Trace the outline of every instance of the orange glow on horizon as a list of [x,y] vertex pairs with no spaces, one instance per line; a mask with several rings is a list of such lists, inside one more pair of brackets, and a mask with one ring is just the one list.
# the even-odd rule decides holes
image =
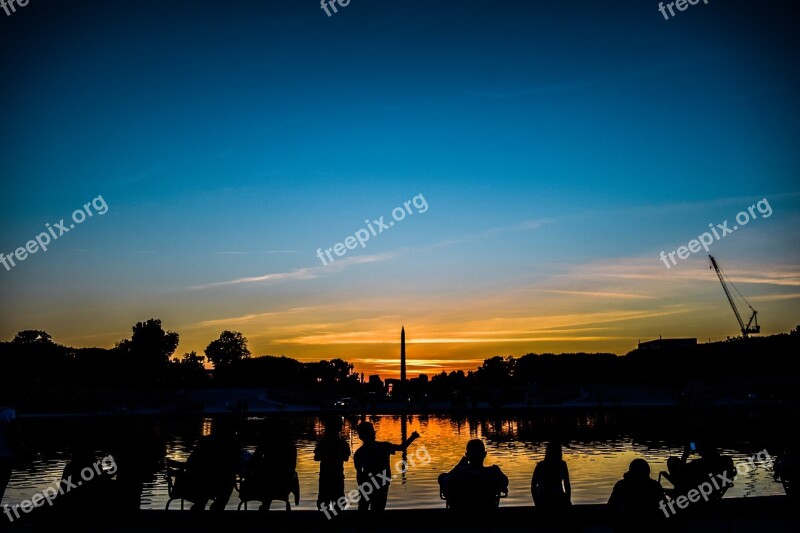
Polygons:
[[[400,328],[405,325],[409,376],[475,369],[492,356],[522,356],[528,353],[608,352],[622,355],[634,349],[638,342],[663,337],[695,337],[701,343],[738,335],[738,327],[716,279],[708,274],[706,262],[689,260],[667,274],[662,264],[649,258],[622,259],[573,266],[549,277],[509,281],[507,286],[442,294],[423,289],[393,293],[365,289],[366,296],[334,291],[298,297],[292,289],[270,303],[233,294],[227,305],[218,308],[187,304],[171,309],[181,292],[168,302],[153,307],[171,312],[110,311],[82,325],[70,310],[64,323],[35,324],[36,329],[45,329],[58,343],[78,347],[111,347],[119,340],[130,337],[130,325],[151,317],[161,318],[165,329],[180,333],[177,357],[193,350],[202,355],[206,346],[224,330],[240,331],[247,339],[252,355],[286,356],[304,362],[341,358],[353,364],[356,372],[388,378],[399,378]],[[758,305],[764,335],[789,331],[797,325],[800,305],[796,288],[800,282],[800,267],[782,265],[740,264],[732,280],[741,285],[750,300]],[[13,338],[14,332],[34,326],[7,325],[6,337]],[[195,298],[199,289],[185,292]],[[263,290],[275,291],[274,284]]]

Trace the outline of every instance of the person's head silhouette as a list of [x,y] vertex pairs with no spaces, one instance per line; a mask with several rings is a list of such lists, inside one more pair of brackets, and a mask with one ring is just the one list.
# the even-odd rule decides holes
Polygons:
[[336,437],[341,433],[343,426],[342,420],[338,417],[330,417],[325,421],[324,428],[324,432],[326,436]]
[[716,448],[712,443],[705,439],[698,441],[697,446],[697,451],[700,456],[704,458],[714,458],[720,456]]
[[554,462],[561,463],[562,459],[562,448],[560,442],[557,440],[551,440],[548,444],[546,448],[545,455],[545,461],[549,463]]
[[357,432],[359,437],[363,442],[368,443],[375,442],[376,438],[375,430],[373,424],[369,422],[361,422],[357,427]]
[[466,457],[470,466],[474,467],[478,467],[482,466],[487,454],[484,444],[480,439],[473,439],[468,442],[466,448]]
[[650,474],[650,469],[649,465],[646,460],[641,458],[637,458],[630,463],[628,472],[628,476],[633,479],[645,479],[649,478]]

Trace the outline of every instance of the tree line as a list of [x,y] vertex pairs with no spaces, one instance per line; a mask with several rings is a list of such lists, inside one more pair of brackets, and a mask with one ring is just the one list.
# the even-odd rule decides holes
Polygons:
[[[339,358],[304,363],[290,357],[252,356],[245,336],[240,332],[224,331],[205,348],[203,355],[193,352],[175,356],[180,334],[164,329],[160,320],[150,319],[133,325],[131,337],[117,342],[113,348],[74,348],[57,344],[48,333],[38,330],[21,331],[10,342],[0,342],[0,386],[35,386],[53,388],[131,387],[148,388],[232,387],[267,387],[295,391],[294,400],[342,395],[360,398],[383,399],[390,387],[376,375],[367,379],[355,372],[353,365]],[[627,383],[667,385],[679,388],[695,381],[786,379],[797,377],[797,371],[785,362],[800,349],[800,330],[799,326],[790,333],[686,346],[666,345],[657,349],[637,348],[622,356],[611,353],[552,353],[489,357],[475,370],[459,370],[410,379],[403,394],[428,401],[467,398],[474,400],[513,401],[524,397],[533,388],[559,388],[564,391],[577,384],[602,383],[606,384]],[[320,394],[306,394],[302,391],[315,391]],[[208,360],[214,370],[205,368]]]

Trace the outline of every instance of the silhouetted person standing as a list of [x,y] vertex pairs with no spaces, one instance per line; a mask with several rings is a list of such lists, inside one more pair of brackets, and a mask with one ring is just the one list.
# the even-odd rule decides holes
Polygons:
[[558,441],[552,440],[547,445],[544,459],[537,464],[534,470],[531,482],[531,493],[536,508],[547,518],[554,519],[566,525],[568,521],[571,508],[571,487],[568,468],[562,456],[562,447]]
[[120,500],[118,504],[122,512],[130,514],[135,514],[139,512],[141,504],[141,497],[145,484],[154,482],[159,471],[166,453],[165,445],[161,437],[160,426],[149,421],[131,417],[118,427],[113,435],[114,441],[114,457],[118,470],[116,476]]
[[666,497],[663,489],[659,483],[650,477],[650,467],[644,459],[639,458],[632,461],[622,479],[616,483],[607,504],[614,524],[615,530],[619,532],[628,533],[647,531],[665,531],[669,524],[666,515],[661,511],[659,506]]
[[404,442],[398,445],[387,442],[377,441],[373,423],[363,422],[357,426],[357,432],[363,443],[353,456],[358,485],[365,483],[377,483],[378,486],[368,499],[362,496],[359,501],[358,506],[359,512],[365,512],[382,513],[386,506],[392,473],[389,461],[391,455],[398,451],[404,452],[411,443],[420,436],[416,431]]
[[323,503],[335,512],[339,510],[335,502],[344,495],[344,463],[349,460],[351,453],[349,446],[346,440],[340,436],[342,421],[337,417],[326,420],[324,437],[317,444],[314,451],[314,460],[320,462],[319,492],[316,505],[320,508]]
[[487,453],[483,442],[479,439],[473,439],[467,443],[465,455],[455,467],[448,473],[439,475],[439,483],[442,491],[451,509],[461,514],[474,515],[484,515],[493,513],[498,506],[500,494],[508,491],[508,478],[497,465],[486,467],[484,463]]

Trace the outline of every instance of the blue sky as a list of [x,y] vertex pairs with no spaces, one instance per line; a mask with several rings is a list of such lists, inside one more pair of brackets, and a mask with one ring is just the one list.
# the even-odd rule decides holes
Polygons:
[[[724,338],[738,329],[702,253],[668,271],[657,258],[765,197],[775,212],[713,246],[728,274],[740,274],[744,294],[764,300],[759,310],[767,332],[784,331],[798,323],[799,119],[797,38],[786,6],[711,0],[664,20],[654,2],[354,1],[329,18],[315,1],[257,2],[86,2],[37,0],[8,17],[0,12],[3,82],[0,91],[0,251],[7,254],[100,194],[110,208],[7,272],[0,267],[0,339],[26,328],[44,329],[67,344],[108,346],[129,334],[131,324],[155,315],[183,337],[179,352],[203,348],[225,328],[244,332],[255,352],[312,358],[342,356],[376,369],[394,353],[395,331],[404,322],[422,360],[464,362],[492,355],[548,350],[607,349],[624,353],[641,337],[664,335]],[[315,250],[331,246],[419,193],[431,206],[323,269]],[[564,335],[543,335],[540,328],[581,329]],[[274,274],[265,281],[213,285]]]

